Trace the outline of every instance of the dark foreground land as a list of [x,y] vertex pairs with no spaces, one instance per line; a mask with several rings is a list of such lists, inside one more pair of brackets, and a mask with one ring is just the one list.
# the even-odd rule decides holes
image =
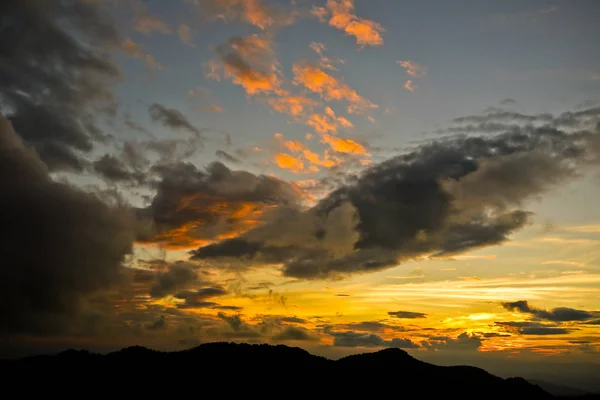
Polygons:
[[[307,398],[378,398],[409,399],[419,398],[522,399],[548,399],[556,398],[538,386],[518,377],[505,379],[493,375],[480,368],[465,366],[442,367],[420,361],[400,349],[388,349],[377,352],[350,356],[335,361],[313,355],[301,349],[283,346],[213,343],[178,352],[159,352],[140,347],[132,347],[104,355],[72,350],[52,356],[40,356],[0,362],[0,379],[6,391],[17,390],[20,395],[60,395],[64,397],[131,396],[140,397],[189,396],[193,399],[214,398]],[[600,398],[592,394],[570,398]]]

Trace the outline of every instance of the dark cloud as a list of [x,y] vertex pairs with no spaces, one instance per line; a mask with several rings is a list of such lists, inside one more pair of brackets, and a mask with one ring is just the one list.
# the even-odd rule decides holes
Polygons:
[[191,284],[200,282],[195,266],[184,262],[178,262],[169,266],[167,270],[158,272],[154,283],[150,290],[150,295],[153,297],[163,297],[170,294],[173,294],[185,288]]
[[570,333],[573,329],[565,328],[555,325],[549,324],[544,324],[537,322],[532,321],[514,322],[511,321],[507,322],[496,322],[495,324],[502,327],[506,328],[510,331],[514,331],[520,334],[525,335],[559,335],[566,334]]
[[417,312],[403,311],[398,311],[394,312],[388,312],[388,315],[393,316],[398,318],[409,319],[426,318],[427,314]]
[[141,183],[144,181],[145,177],[143,173],[131,171],[123,161],[116,157],[108,154],[106,154],[93,163],[94,170],[104,178],[112,182],[136,182]]
[[196,127],[178,110],[166,107],[155,102],[154,104],[150,105],[148,109],[150,116],[153,121],[161,124],[166,127],[176,130],[185,130],[200,137],[201,131]]
[[555,322],[578,321],[586,321],[598,316],[600,313],[596,312],[592,312],[564,307],[555,308],[551,310],[545,310],[530,306],[528,302],[524,300],[512,302],[502,302],[501,305],[507,310],[530,314],[537,318]]
[[224,161],[236,164],[239,164],[241,161],[237,158],[222,150],[217,150],[215,154],[216,156],[217,157]]
[[111,85],[121,74],[107,50],[119,47],[120,38],[111,22],[102,11],[100,2],[22,0],[4,0],[0,6],[2,18],[2,32],[0,38],[0,99],[15,130],[27,144],[35,147],[43,161],[52,169],[65,169],[82,170],[86,166],[79,154],[91,151],[95,141],[106,139],[94,117],[99,111],[110,116],[116,107]]
[[237,238],[201,248],[194,255],[194,259],[206,261],[239,257],[258,262],[283,263],[283,275],[303,279],[338,278],[349,274],[375,271],[395,266],[404,261],[424,256],[445,257],[479,248],[504,243],[512,233],[531,223],[532,213],[522,209],[526,202],[575,177],[585,168],[598,162],[598,131],[581,131],[570,133],[555,128],[526,126],[494,136],[456,136],[421,145],[414,150],[370,168],[359,176],[346,178],[346,183],[331,193],[310,210],[299,213],[291,212]]
[[458,351],[477,351],[481,346],[483,342],[482,338],[476,335],[470,335],[464,332],[455,338],[445,337],[436,337],[422,343],[422,346],[428,349],[435,350]]
[[328,334],[334,337],[333,345],[337,347],[379,347],[402,348],[418,348],[420,346],[409,339],[401,338],[394,338],[390,340],[386,340],[376,334],[362,333],[351,331],[327,331]]
[[146,329],[151,330],[155,330],[164,329],[166,326],[166,319],[164,315],[162,315],[159,319],[152,323],[146,326]]
[[[133,217],[128,210],[122,207],[110,207],[94,195],[83,192],[65,184],[56,182],[49,177],[46,165],[40,160],[34,150],[24,147],[8,121],[0,116],[0,210],[0,222],[3,227],[0,237],[0,245],[3,250],[3,259],[0,271],[0,311],[3,320],[0,332],[39,334],[66,332],[73,334],[80,328],[79,317],[83,318],[83,309],[91,309],[87,303],[91,295],[109,288],[121,281],[124,274],[122,263],[131,251],[137,228]],[[86,314],[92,320],[97,317]]]
[[[153,172],[160,176],[156,186],[157,192],[148,208],[140,211],[140,216],[153,220],[162,236],[155,239],[166,244],[188,246],[195,241],[212,239],[233,232],[251,228],[268,211],[275,206],[294,207],[299,201],[299,189],[284,181],[265,175],[257,175],[244,171],[230,169],[220,162],[214,162],[202,170],[189,163],[166,164],[153,167]],[[250,244],[240,251],[240,254],[252,252]],[[215,248],[205,249],[207,257]],[[171,232],[179,228],[176,233]],[[234,241],[231,247],[235,247]]]
[[385,330],[404,331],[403,327],[391,325],[376,321],[361,321],[363,322],[350,323],[342,325],[344,329],[360,331],[377,332],[381,332]]
[[547,113],[530,115],[511,111],[497,110],[481,115],[473,115],[454,119],[453,122],[460,124],[470,123],[481,124],[480,126],[501,122],[507,123],[508,122],[520,124],[522,123],[533,124],[540,124],[550,127],[561,128],[580,128],[592,126],[597,123],[600,116],[600,107],[596,107],[572,112],[565,112],[557,116]]
[[312,341],[319,339],[310,334],[308,330],[300,327],[291,326],[287,326],[279,333],[271,338],[275,341]]
[[184,304],[179,304],[177,308],[209,308],[225,310],[240,310],[242,307],[228,306],[222,306],[214,302],[208,301],[207,300],[212,298],[226,295],[228,292],[224,289],[220,287],[206,287],[198,289],[182,291],[175,294],[176,298],[185,300]]
[[502,105],[511,105],[516,103],[516,100],[512,98],[505,98],[507,99],[503,99],[500,103]]

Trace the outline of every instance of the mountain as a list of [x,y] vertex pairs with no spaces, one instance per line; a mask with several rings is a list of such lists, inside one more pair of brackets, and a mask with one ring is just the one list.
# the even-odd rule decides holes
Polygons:
[[16,385],[21,394],[99,395],[105,393],[142,396],[189,395],[200,398],[216,395],[222,397],[254,396],[287,398],[300,396],[323,397],[375,397],[392,396],[399,399],[426,398],[506,398],[549,399],[554,397],[538,386],[520,378],[503,379],[478,368],[467,366],[438,366],[417,360],[401,349],[387,349],[372,353],[353,355],[335,361],[313,355],[302,349],[283,346],[218,343],[210,343],[187,350],[174,352],[160,352],[141,347],[131,347],[104,355],[83,351],[69,350],[53,356],[38,356],[15,360],[5,360],[0,363],[0,372],[5,388]]
[[575,388],[569,386],[557,384],[537,379],[526,379],[531,383],[540,387],[547,392],[556,396],[581,396],[587,394],[587,392],[581,389]]

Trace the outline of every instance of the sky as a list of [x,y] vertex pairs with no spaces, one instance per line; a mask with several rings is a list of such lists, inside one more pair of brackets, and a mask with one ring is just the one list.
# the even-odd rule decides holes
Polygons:
[[599,2],[592,0],[512,1],[270,0],[8,0],[0,5],[0,208],[2,263],[0,269],[0,356],[13,357],[79,347],[104,352],[135,344],[172,351],[214,341],[285,344],[332,358],[390,347],[402,348],[418,358],[436,363],[464,363],[482,366],[497,374],[558,375],[583,385],[600,358],[600,211],[595,201],[600,195],[600,54],[597,50]]

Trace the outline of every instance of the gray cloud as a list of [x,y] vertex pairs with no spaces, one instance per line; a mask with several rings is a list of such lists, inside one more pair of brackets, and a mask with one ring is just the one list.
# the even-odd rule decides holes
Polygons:
[[575,128],[581,128],[587,126],[593,126],[597,121],[600,116],[600,107],[596,107],[572,112],[565,112],[557,116],[547,113],[530,115],[511,111],[496,110],[482,115],[473,115],[454,119],[453,122],[460,124],[471,123],[479,124],[484,127],[486,124],[503,123],[509,122],[518,124],[522,123],[535,124],[540,124],[552,127]]
[[495,324],[498,326],[504,327],[509,329],[509,331],[515,331],[523,335],[558,335],[567,334],[574,330],[573,329],[565,328],[556,325],[550,324],[544,324],[537,322],[532,321],[514,322],[496,322]]
[[[157,192],[149,208],[140,211],[140,216],[152,219],[155,223],[159,232],[168,231],[191,223],[199,225],[197,229],[189,229],[188,238],[190,242],[196,239],[211,239],[220,235],[240,228],[239,221],[232,217],[236,211],[243,211],[250,214],[255,210],[267,209],[272,206],[293,207],[297,204],[299,191],[292,185],[276,178],[264,175],[257,175],[244,171],[230,169],[220,162],[213,162],[203,171],[188,163],[167,164],[154,166],[152,171],[158,175],[160,180],[156,183]],[[251,251],[251,244],[240,250],[240,255]],[[165,236],[165,242],[169,243],[170,238]],[[206,250],[208,252],[216,250],[212,247]],[[236,242],[232,242],[232,248]]]
[[271,338],[275,341],[313,341],[319,339],[311,335],[309,331],[301,327],[287,326],[279,333]]
[[350,274],[375,271],[394,266],[406,260],[424,256],[442,257],[503,243],[512,233],[531,223],[532,213],[522,209],[526,202],[575,177],[585,168],[599,161],[598,131],[580,131],[571,133],[554,128],[525,126],[494,136],[455,136],[419,146],[412,151],[372,167],[359,176],[346,178],[346,183],[331,193],[313,208],[305,212],[291,212],[237,238],[199,249],[193,254],[196,260],[212,261],[243,257],[244,261],[283,263],[283,275],[304,279],[337,278]]
[[402,348],[418,348],[420,346],[409,339],[399,338],[394,338],[390,340],[386,340],[376,334],[368,333],[362,333],[351,331],[327,331],[328,334],[334,337],[333,345],[337,347],[379,347]]
[[578,321],[584,321],[589,320],[600,315],[600,312],[592,312],[564,307],[560,307],[550,310],[546,310],[530,306],[528,302],[524,300],[512,302],[501,302],[502,307],[510,311],[518,311],[522,313],[530,314],[536,318],[543,319],[555,322]]
[[470,335],[464,332],[457,337],[458,338],[442,337],[431,338],[429,341],[422,343],[423,347],[433,350],[460,351],[477,351],[483,342],[482,338],[476,335]]
[[200,137],[201,131],[196,127],[178,110],[166,107],[155,102],[154,104],[150,105],[148,109],[150,116],[153,121],[161,124],[166,127],[176,130],[186,130]]
[[[142,183],[146,176],[140,172],[131,171],[125,163],[118,158],[112,155],[106,154],[94,162],[93,165],[94,170],[104,178],[112,182],[135,182]],[[133,156],[133,154],[129,154],[129,156]]]
[[95,141],[102,141],[106,137],[99,128],[93,115],[99,112],[110,115],[114,112],[115,102],[111,85],[121,74],[107,50],[119,47],[120,39],[111,21],[104,15],[98,2],[31,0],[33,1],[5,0],[0,7],[3,23],[0,41],[0,98],[16,131],[27,144],[35,147],[43,161],[52,169],[65,169],[82,170],[87,166],[79,154],[91,151]]
[[381,332],[385,330],[404,331],[403,327],[391,325],[376,321],[361,321],[363,322],[349,323],[340,326],[345,329],[350,330],[374,332]]
[[217,157],[224,161],[236,164],[239,164],[241,161],[237,158],[222,150],[217,150],[215,154],[216,156]]
[[[6,119],[0,116],[0,182],[0,222],[3,227],[0,240],[3,250],[3,266],[0,270],[0,312],[3,317],[0,333],[44,334],[57,332],[76,334],[84,308],[89,309],[87,302],[91,295],[109,288],[120,282],[124,274],[122,262],[131,251],[137,228],[135,220],[129,211],[121,207],[110,207],[94,195],[83,192],[65,184],[55,182],[49,177],[47,167],[39,158],[35,151],[25,147]],[[86,318],[97,319],[94,315],[88,314]]]
[[393,316],[398,318],[409,319],[426,318],[427,314],[417,312],[403,311],[398,311],[394,312],[388,312],[388,315]]
[[195,266],[184,262],[178,262],[168,266],[170,267],[165,271],[157,272],[155,282],[150,290],[150,295],[153,297],[162,297],[180,291],[189,285],[200,281]]

